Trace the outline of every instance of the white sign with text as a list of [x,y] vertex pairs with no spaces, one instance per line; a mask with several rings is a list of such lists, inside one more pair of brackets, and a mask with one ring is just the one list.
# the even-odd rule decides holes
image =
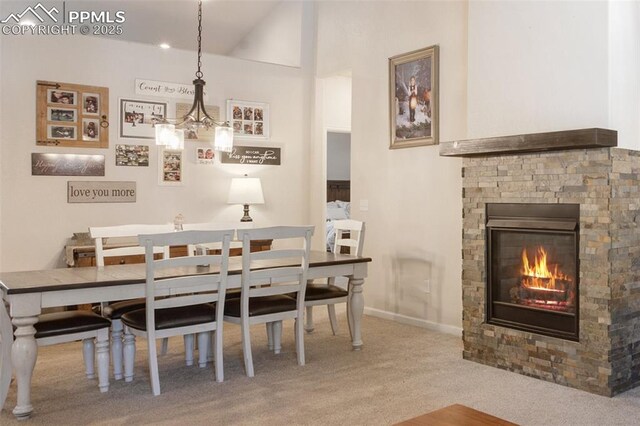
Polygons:
[[68,203],[127,203],[136,202],[136,181],[68,181]]
[[[135,93],[139,95],[156,96],[166,98],[176,98],[194,100],[195,89],[193,84],[185,84],[142,79],[135,79]],[[207,101],[207,91],[205,88],[204,93],[204,100]]]

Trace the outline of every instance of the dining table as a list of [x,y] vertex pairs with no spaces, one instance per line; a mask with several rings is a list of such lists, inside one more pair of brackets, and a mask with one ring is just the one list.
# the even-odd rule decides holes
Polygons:
[[[117,301],[145,297],[145,264],[126,264],[97,267],[68,268],[0,273],[0,289],[4,303],[0,308],[0,409],[3,408],[13,374],[17,387],[17,403],[12,412],[18,420],[29,418],[34,410],[31,401],[31,380],[38,352],[34,326],[44,308]],[[349,302],[347,303],[353,350],[362,349],[361,319],[364,309],[363,286],[371,258],[311,250],[309,259],[308,280],[343,276],[348,278]],[[229,257],[227,288],[241,288],[242,257]],[[164,276],[185,276],[218,272],[211,266],[174,268],[163,271]],[[279,259],[258,261],[251,265],[252,270],[299,265],[299,260]]]

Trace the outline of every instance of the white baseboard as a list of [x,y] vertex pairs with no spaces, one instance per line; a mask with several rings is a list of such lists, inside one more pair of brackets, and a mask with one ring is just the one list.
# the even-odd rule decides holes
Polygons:
[[424,328],[435,331],[462,337],[462,328],[421,319],[390,312],[368,307],[364,307],[364,314],[399,322],[405,324]]

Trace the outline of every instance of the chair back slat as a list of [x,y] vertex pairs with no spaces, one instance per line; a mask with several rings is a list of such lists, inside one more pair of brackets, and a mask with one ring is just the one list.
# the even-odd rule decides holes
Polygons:
[[263,270],[258,270],[252,271],[252,280],[268,279],[269,283],[286,282],[287,280],[296,281],[299,279],[299,276],[302,272],[302,268],[299,266],[295,267],[283,267],[271,268]]
[[186,296],[180,298],[176,300],[176,298],[170,298],[160,299],[156,300],[155,305],[156,310],[161,309],[195,305],[198,304],[202,304],[216,302],[218,301],[218,293],[203,293],[201,294],[193,294]]
[[222,255],[202,255],[198,256],[189,256],[177,257],[166,259],[160,259],[156,260],[156,269],[158,270],[171,268],[175,268],[204,265],[219,265],[222,260]]
[[[147,332],[150,340],[155,338],[155,310],[186,306],[202,303],[216,302],[220,308],[224,305],[227,281],[230,242],[234,231],[230,230],[198,231],[186,231],[157,234],[147,234],[139,236],[139,242],[145,247],[146,269],[146,310]],[[175,258],[153,260],[153,247],[160,245],[180,245],[214,243],[222,242],[221,255],[186,256]],[[223,308],[216,310],[216,321],[221,324],[223,313]],[[198,265],[213,265],[213,267],[203,267]]]
[[[165,294],[174,296],[186,293],[191,293],[201,291],[210,291],[210,286],[219,282],[220,280],[218,275],[208,274],[204,274],[202,275],[197,275],[183,276],[163,279],[157,278],[155,282],[155,292],[158,294]],[[193,272],[193,268],[191,271],[183,270],[182,273],[186,273]],[[196,271],[197,273],[201,271]]]
[[268,296],[282,294],[288,294],[297,292],[299,288],[299,283],[284,285],[273,285],[266,287],[251,288],[249,291],[249,297],[255,297]]
[[136,236],[140,234],[148,234],[163,233],[172,231],[175,227],[171,224],[127,224],[129,225],[124,225],[104,227],[89,227],[89,230],[91,238],[128,237]]
[[[264,228],[244,229],[237,229],[238,238],[242,240],[243,245],[242,258],[242,279],[241,312],[247,312],[250,298],[283,294],[290,294],[297,295],[297,306],[298,314],[301,319],[304,306],[304,297],[309,265],[309,256],[311,240],[314,230],[314,226],[280,226]],[[302,240],[302,249],[273,249],[251,253],[251,240],[272,240],[277,245],[277,240]],[[272,285],[282,281],[292,282],[288,285]],[[266,282],[271,285],[266,287],[257,287]],[[291,258],[291,262],[282,262],[286,258]],[[287,241],[287,245],[294,242]]]
[[252,260],[256,261],[259,260],[283,259],[290,258],[299,258],[304,255],[304,249],[274,249],[272,250],[252,253]]
[[[302,235],[311,227],[307,226],[275,226],[273,227],[246,229],[237,228],[238,239],[243,241],[243,236],[248,233],[251,240],[287,239],[292,238],[301,238],[301,233]],[[278,238],[271,238],[276,234]],[[310,230],[313,234],[313,229]]]
[[[141,255],[145,253],[145,249],[136,243],[138,234],[161,233],[173,231],[173,225],[169,224],[154,225],[140,224],[125,225],[104,227],[89,227],[90,236],[94,239],[95,249],[96,266],[101,267],[105,266],[105,258],[120,256],[137,255]],[[124,247],[104,248],[104,239],[111,238],[120,239],[130,237]],[[164,246],[158,246],[153,249],[155,254],[162,253],[164,258],[169,258],[169,245]]]
[[[181,228],[185,231],[194,230],[223,230],[230,229],[234,230],[234,234],[232,240],[231,248],[240,247],[242,246],[232,241],[236,239],[235,229],[249,229],[254,227],[253,222],[206,222],[204,223],[199,223],[183,224]],[[199,245],[203,250],[211,249],[209,250],[221,250],[221,244],[208,244],[206,245]],[[189,255],[195,255],[198,245],[190,243],[187,247]]]
[[[365,233],[365,223],[363,222],[350,219],[344,220],[337,220],[333,222],[335,233],[335,240],[333,250],[334,253],[340,253],[342,247],[348,247],[350,255],[362,256]],[[343,237],[344,233],[349,233],[349,238]]]

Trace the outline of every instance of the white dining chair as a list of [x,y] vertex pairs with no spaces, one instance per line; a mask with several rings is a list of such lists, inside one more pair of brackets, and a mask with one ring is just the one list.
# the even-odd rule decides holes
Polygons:
[[[348,302],[349,289],[337,285],[336,277],[330,277],[326,283],[308,283],[306,290],[305,297],[306,316],[305,329],[308,332],[312,332],[314,328],[313,321],[313,306],[327,305],[332,332],[335,336],[338,331],[338,324],[335,311],[335,303],[347,303],[347,314],[349,311]],[[363,222],[350,219],[344,220],[337,220],[333,222],[335,231],[335,241],[333,247],[333,253],[341,253],[343,248],[347,248],[350,255],[362,256],[365,232],[365,223]],[[349,329],[352,333],[352,325],[351,320],[348,316]],[[348,233],[348,237],[344,234]]]
[[[254,371],[250,335],[250,325],[266,323],[269,334],[273,336],[275,352],[279,352],[281,345],[280,339],[283,320],[294,319],[297,360],[299,365],[305,365],[303,326],[304,296],[309,264],[310,241],[314,230],[313,226],[282,226],[276,227],[237,230],[238,237],[242,242],[242,283],[241,298],[226,301],[224,320],[241,326],[244,362],[247,376],[254,377]],[[272,246],[271,250],[251,253],[251,240],[272,239],[276,245],[278,240],[302,240],[302,244],[298,243],[298,248],[276,249]],[[261,263],[262,268],[253,270],[256,261]],[[299,302],[289,295],[299,296]]]
[[[131,224],[118,226],[98,227],[89,227],[90,236],[94,239],[96,266],[103,269],[110,258],[125,258],[123,256],[144,255],[144,248],[138,244],[138,234],[160,233],[171,232],[175,228],[170,224],[151,225],[143,224]],[[115,381],[123,378],[123,326],[120,319],[122,314],[145,307],[145,299],[132,299],[103,304],[99,309],[102,316],[111,320],[111,343],[112,361]],[[164,258],[169,258],[169,247],[154,247],[154,254],[160,255]],[[188,342],[185,342],[187,362],[193,361],[193,355],[189,353]],[[117,242],[114,247],[105,247],[104,242],[105,238]],[[168,344],[166,340],[162,343],[162,353],[166,353]],[[124,380],[132,380],[126,376]]]
[[[197,334],[199,348],[208,348],[210,332],[214,332],[215,346],[215,369],[216,381],[220,382],[224,380],[222,343],[223,331],[223,310],[227,280],[230,241],[234,230],[222,230],[220,231],[187,231],[149,235],[140,235],[139,241],[145,247],[146,269],[146,308],[122,314],[121,319],[125,327],[125,376],[132,378],[135,355],[135,336],[147,338],[150,376],[153,394],[160,395],[156,340],[173,336]],[[154,260],[154,247],[160,246],[215,243],[221,242],[221,254],[189,256]],[[192,271],[193,275],[172,276],[167,274],[166,269],[179,268]],[[199,367],[206,367],[208,350],[199,350]]]

